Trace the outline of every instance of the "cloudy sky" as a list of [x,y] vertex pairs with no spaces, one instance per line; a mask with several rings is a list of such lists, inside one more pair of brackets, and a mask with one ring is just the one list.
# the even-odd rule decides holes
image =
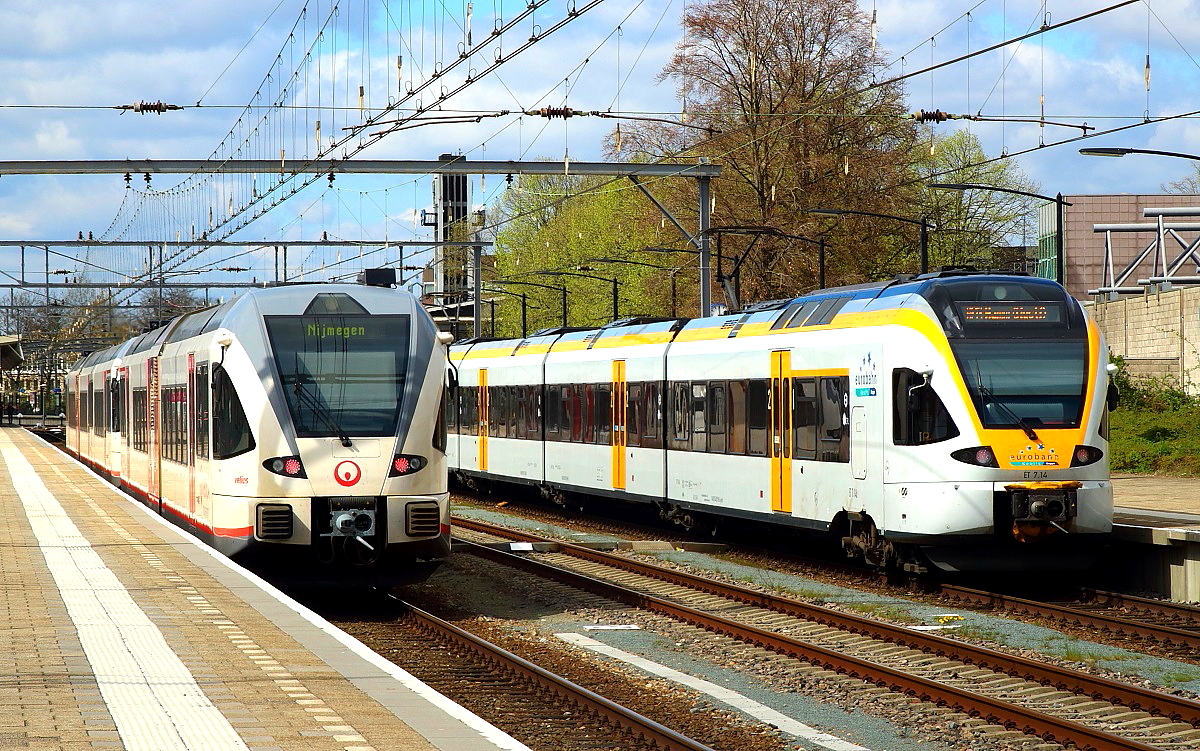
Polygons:
[[[313,157],[320,120],[321,148],[338,157],[430,160],[443,153],[462,153],[473,159],[600,159],[601,141],[614,122],[594,117],[552,121],[517,113],[546,106],[631,113],[669,113],[679,108],[671,84],[655,80],[679,38],[680,0],[552,0],[525,16],[525,0],[213,0],[191,4],[128,0],[106,2],[8,0],[0,6],[0,153],[3,160],[175,159]],[[1078,156],[1081,145],[1123,146],[1200,154],[1200,119],[1178,116],[1200,108],[1200,7],[1195,0],[1142,0],[907,80],[909,107],[1008,121],[952,121],[936,126],[940,132],[969,126],[992,156],[1006,153],[1048,193],[1150,193],[1192,171],[1188,160],[1143,156],[1103,159]],[[214,204],[219,215],[266,191],[268,202],[282,202],[230,239],[299,241],[319,237],[406,240],[431,237],[414,219],[431,202],[429,177],[410,175],[323,179],[285,199],[296,181],[270,193],[270,179],[229,189],[175,175],[155,175],[151,189],[185,197],[139,205],[120,175],[102,176],[7,176],[0,179],[0,240],[46,241],[93,233],[95,237],[144,239],[133,226],[157,210],[157,227],[186,239]],[[884,75],[905,75],[1118,4],[1084,0],[864,0],[860,8],[877,18],[878,42],[893,62]],[[289,260],[314,278],[357,269],[352,250]],[[233,251],[206,257],[211,265],[248,266],[243,277],[269,278],[273,260],[261,251],[235,257]],[[418,111],[421,118],[501,113],[474,123],[445,122],[386,132]],[[144,249],[89,254],[91,264],[136,269]],[[472,180],[473,200],[482,205],[504,188],[501,176]],[[142,100],[184,107],[161,114],[139,114],[114,108]],[[0,272],[16,276],[21,263],[15,251],[0,252]],[[49,267],[85,271],[74,259],[52,256]],[[1113,132],[1078,143],[1083,126]],[[26,266],[40,269],[47,260],[30,250]],[[1151,64],[1150,89],[1144,80],[1147,54]],[[570,8],[587,11],[564,24]],[[1042,118],[1065,126],[1020,122]],[[133,175],[133,188],[145,188],[141,175]],[[372,117],[375,128],[352,129]]]

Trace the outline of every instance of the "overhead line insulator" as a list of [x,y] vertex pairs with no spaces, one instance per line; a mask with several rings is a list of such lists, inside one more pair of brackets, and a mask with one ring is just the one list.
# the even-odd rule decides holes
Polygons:
[[148,102],[140,100],[132,104],[114,106],[115,109],[132,111],[139,114],[153,113],[160,114],[170,110],[181,110],[185,107],[178,105],[168,104],[161,101]]

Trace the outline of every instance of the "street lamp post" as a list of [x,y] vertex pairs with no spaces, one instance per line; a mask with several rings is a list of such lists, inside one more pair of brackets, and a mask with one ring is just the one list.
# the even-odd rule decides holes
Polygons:
[[568,276],[572,276],[610,282],[612,286],[612,320],[616,320],[618,316],[619,299],[618,286],[619,283],[616,277],[610,278],[602,277],[570,271],[559,271],[545,270],[541,271],[529,272],[532,274],[557,277]]
[[1122,157],[1128,154],[1143,154],[1173,157],[1200,161],[1200,155],[1196,155],[1184,153],[1156,150],[1116,147],[1093,147],[1080,149],[1079,154],[1087,156]]
[[671,298],[671,317],[677,317],[677,273],[688,264],[677,267],[666,267],[630,259],[606,258],[592,258],[587,260],[588,263],[611,263],[643,266],[655,269],[664,270],[669,272],[671,287],[670,300]]
[[499,284],[504,285],[511,284],[537,287],[547,289],[558,290],[561,294],[561,326],[567,327],[567,289],[565,285],[559,286],[546,285],[519,280],[503,279],[496,280],[490,280],[490,284]]
[[[521,303],[521,324],[522,338],[527,337],[527,296],[525,292],[518,293],[514,293],[503,290],[491,290],[483,289],[482,291],[488,294],[500,294],[509,296],[519,298]],[[492,335],[495,336],[495,308],[494,301],[492,301]]]
[[1008,188],[970,183],[929,183],[927,187],[938,189],[945,189],[962,191],[976,189],[1015,194],[1054,202],[1056,206],[1056,235],[1055,239],[1056,259],[1056,281],[1061,285],[1065,285],[1064,223],[1064,207],[1074,204],[1064,201],[1061,192],[1054,197]]
[[921,274],[928,273],[928,235],[929,227],[928,218],[923,216],[918,220],[892,215],[855,210],[818,208],[819,209],[808,209],[807,213],[834,215],[857,215],[890,219],[920,226],[919,246],[920,270]]

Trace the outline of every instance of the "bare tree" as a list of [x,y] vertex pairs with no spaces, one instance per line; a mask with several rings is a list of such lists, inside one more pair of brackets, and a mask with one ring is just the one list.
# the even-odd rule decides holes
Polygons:
[[[749,225],[770,227],[786,234],[830,233],[835,280],[854,281],[888,272],[887,265],[897,262],[886,243],[881,245],[859,226],[854,243],[839,228],[813,222],[807,208],[833,207],[905,214],[915,190],[911,185],[917,128],[904,111],[900,85],[873,85],[882,57],[873,47],[868,22],[853,0],[700,0],[686,7],[682,19],[685,35],[659,79],[674,82],[685,113],[687,127],[655,125],[629,127],[609,146],[623,156],[713,157],[726,168],[715,189],[714,225]],[[817,268],[811,246],[779,237],[761,237],[729,252],[744,253],[744,296],[751,299],[785,295],[813,285]],[[690,196],[676,197],[681,212],[696,204]],[[903,225],[886,229],[888,233],[908,232]]]

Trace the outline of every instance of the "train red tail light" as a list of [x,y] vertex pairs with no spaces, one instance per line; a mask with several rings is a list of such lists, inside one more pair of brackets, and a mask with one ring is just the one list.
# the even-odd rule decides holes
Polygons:
[[1077,467],[1091,465],[1101,460],[1104,455],[1103,451],[1094,447],[1083,445],[1077,445],[1072,454],[1071,467]]
[[962,449],[952,452],[951,457],[958,461],[977,466],[997,468],[998,464],[994,452],[991,447],[983,446]]
[[428,462],[424,457],[413,455],[401,455],[399,454],[394,456],[393,460],[390,467],[389,477],[396,477],[410,475],[422,469]]
[[308,478],[299,456],[289,456],[287,457],[277,457],[265,460],[263,463],[263,467],[272,473],[291,478]]

